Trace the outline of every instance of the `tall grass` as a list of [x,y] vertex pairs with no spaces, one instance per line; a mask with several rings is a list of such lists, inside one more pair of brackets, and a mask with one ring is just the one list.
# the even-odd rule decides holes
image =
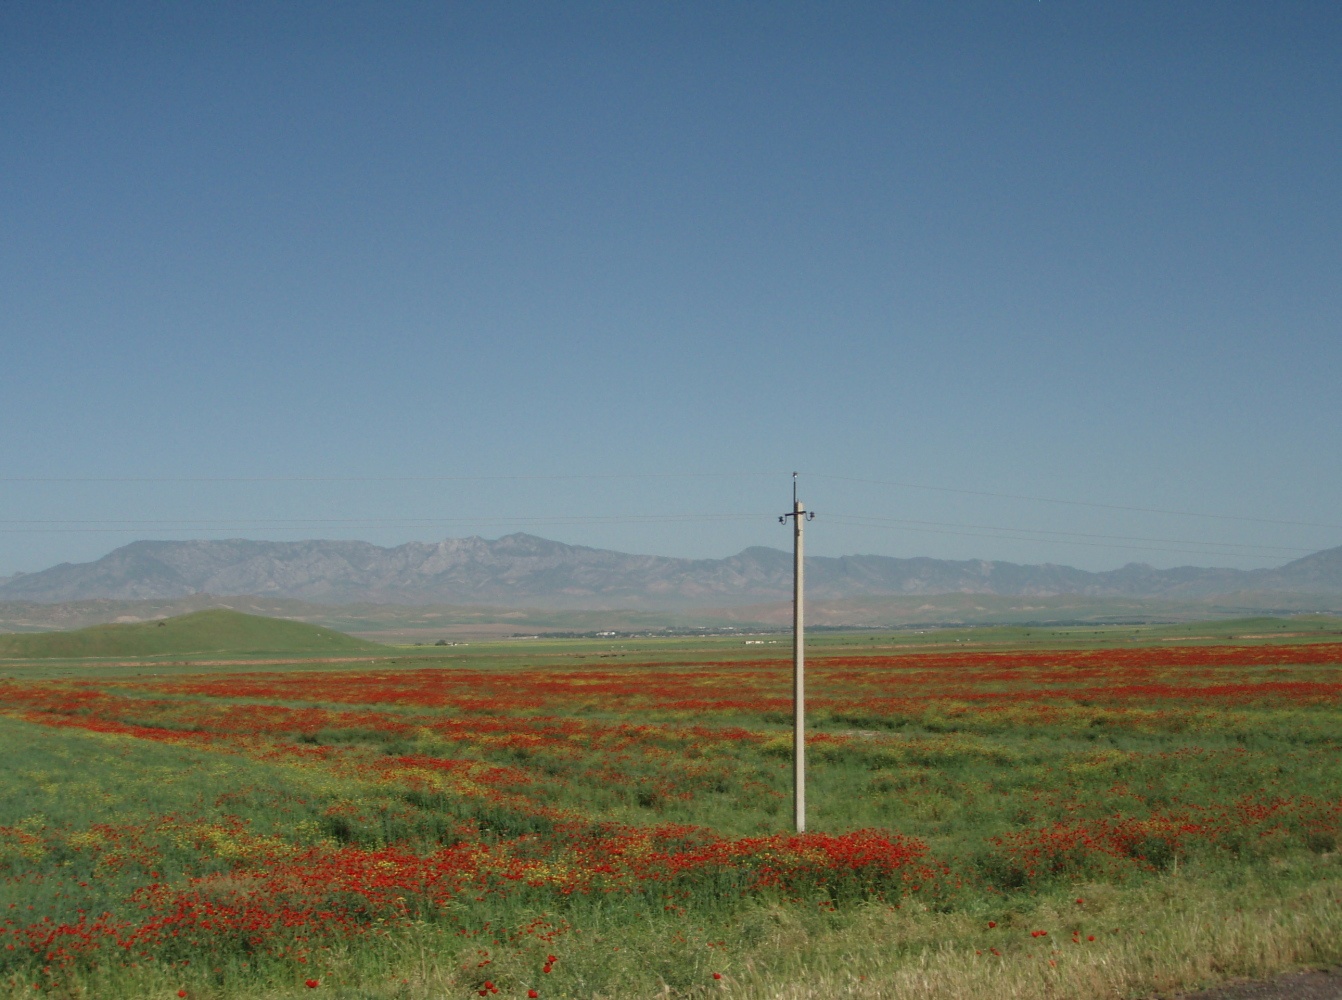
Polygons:
[[1163,652],[1117,660],[846,659],[816,666],[820,708],[810,746],[812,836],[787,838],[791,752],[775,706],[786,675],[724,659],[715,646],[713,663],[461,673],[374,671],[0,683],[0,994],[117,997],[381,997],[499,996],[988,997],[1134,996],[1342,959],[1342,769],[1338,765],[1336,662],[1317,646],[1298,665],[1271,650],[1161,659]]

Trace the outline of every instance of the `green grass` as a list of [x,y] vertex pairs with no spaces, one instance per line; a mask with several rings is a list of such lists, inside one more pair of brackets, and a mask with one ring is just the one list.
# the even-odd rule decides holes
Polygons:
[[[139,652],[72,638],[76,636],[140,636],[159,626],[154,622],[92,627],[72,632],[0,634],[0,676],[37,677],[75,676],[95,664],[101,677],[141,676],[148,667],[160,673],[230,672],[238,668],[233,663],[213,664],[210,660],[272,656],[313,661],[309,667],[295,662],[288,669],[367,669],[363,656],[377,657],[382,665],[519,667],[677,663],[705,659],[750,661],[791,658],[791,634],[781,633],[699,636],[477,640],[458,647],[389,646],[286,620],[215,610],[163,620],[184,622],[219,614],[221,624],[212,643],[174,643],[160,652]],[[987,626],[858,631],[814,630],[807,633],[809,656],[887,654],[900,651],[1098,649],[1161,645],[1256,645],[1287,641],[1301,643],[1342,641],[1342,619],[1321,614],[1286,617],[1257,617],[1151,625]],[[319,662],[333,656],[359,657],[361,662],[344,667]],[[245,621],[234,631],[229,621]],[[329,637],[316,641],[316,632]]]
[[[1246,702],[1225,710],[1181,703],[1083,704],[1052,717],[994,713],[930,695],[926,706],[884,719],[818,706],[811,720],[810,829],[831,834],[874,827],[918,838],[955,873],[943,895],[868,898],[818,882],[801,894],[747,892],[723,875],[623,895],[516,888],[459,895],[443,908],[369,908],[360,917],[383,932],[318,941],[307,964],[254,951],[240,940],[107,964],[63,978],[0,948],[0,996],[191,998],[254,1000],[301,996],[409,1000],[475,997],[485,977],[501,985],[500,997],[585,998],[693,997],[1026,1000],[1138,997],[1342,959],[1342,862],[1336,831],[1342,788],[1337,700]],[[53,696],[41,719],[14,692],[0,719],[0,909],[62,918],[107,910],[136,919],[148,882],[178,892],[207,880],[219,901],[240,894],[288,849],[427,854],[459,845],[524,852],[551,840],[557,868],[581,858],[607,822],[634,829],[689,823],[727,837],[762,836],[789,826],[788,728],[775,711],[640,711],[587,694],[596,667],[657,679],[661,664],[717,663],[727,690],[760,658],[787,659],[789,644],[747,646],[739,638],[493,642],[430,657],[383,656],[374,663],[286,665],[284,678],[317,670],[370,675],[368,703],[331,702],[334,679],[276,697],[231,693],[220,673],[254,676],[275,667],[86,667],[77,682],[36,671]],[[1057,648],[1207,645],[1337,640],[1338,620],[1247,619],[1207,624],[1073,629],[985,628],[930,633],[816,633],[811,656]],[[1222,823],[1219,837],[1187,836],[1162,853],[1154,841],[1123,857],[1053,847],[1037,872],[1023,870],[1000,841],[1121,815],[1140,822]],[[378,702],[376,681],[400,667],[487,670],[552,692],[541,707]],[[492,798],[468,783],[434,785],[423,772],[384,770],[407,757],[513,769],[531,779]],[[1332,663],[1217,667],[1217,679],[1332,682],[1340,669]],[[1294,803],[1267,821],[1240,817],[1235,802]],[[551,942],[511,934],[535,919],[566,928]],[[816,665],[813,693],[821,701],[843,680]],[[591,825],[562,829],[538,807],[582,815]],[[99,690],[120,700],[94,707],[78,698]],[[89,721],[114,720],[123,731],[90,731]],[[738,725],[763,739],[719,737]],[[551,973],[540,971],[547,951],[562,957]],[[521,739],[508,738],[507,722],[526,722]],[[221,686],[191,692],[192,676]]]
[[0,635],[0,659],[148,658],[154,657],[290,655],[313,657],[385,653],[387,647],[318,626],[221,609],[213,609],[150,622],[98,625],[72,631]]

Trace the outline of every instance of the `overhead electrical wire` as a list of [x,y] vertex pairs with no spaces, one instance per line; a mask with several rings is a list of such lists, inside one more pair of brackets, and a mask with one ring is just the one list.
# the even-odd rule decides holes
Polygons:
[[[860,527],[871,527],[970,537],[978,537],[1144,551],[1175,552],[1197,555],[1222,555],[1238,557],[1273,554],[1302,555],[1317,551],[1312,549],[1181,539],[1157,539],[1089,533],[1053,531],[1046,529],[1021,529],[996,526],[896,519],[820,512],[821,517],[830,522]],[[1131,542],[1156,544],[1122,544]]]
[[82,532],[135,532],[151,529],[170,531],[204,530],[209,531],[242,530],[259,527],[294,529],[310,527],[367,528],[403,527],[427,527],[447,525],[561,525],[762,520],[771,519],[773,514],[743,514],[668,513],[656,515],[555,515],[540,517],[489,516],[444,518],[428,517],[376,518],[163,519],[158,520],[88,519],[0,520],[0,532],[16,533],[77,531]]
[[[110,477],[0,477],[0,484],[183,484],[350,483],[439,483],[462,482],[655,480],[660,479],[750,479],[782,477],[778,472],[744,471],[725,473],[668,472],[652,473],[607,473],[389,476],[288,476]],[[952,487],[813,472],[801,472],[808,479],[887,486],[907,489],[1109,510],[1301,527],[1311,527],[1342,530],[1342,524],[1259,517],[1118,504]]]
[[[435,527],[463,525],[543,526],[683,522],[772,521],[774,513],[670,513],[657,515],[553,515],[541,517],[520,516],[360,518],[167,519],[78,519],[0,520],[0,533],[139,533],[150,530],[173,533],[241,531],[253,529],[300,530],[309,528],[368,529]],[[1315,551],[1310,549],[1195,540],[1116,535],[882,517],[821,511],[822,519],[835,524],[957,536],[1204,555],[1250,556],[1271,554],[1298,555]]]
[[[364,517],[344,518],[128,519],[30,519],[0,520],[0,531],[53,530],[117,530],[136,531],[148,528],[164,530],[227,530],[257,527],[293,528],[310,527],[408,527],[459,524],[593,524],[767,520],[775,516],[770,513],[672,513],[656,515],[555,515],[539,517],[497,515],[449,518],[418,516],[383,518]],[[860,526],[882,526],[914,529],[931,528],[969,529],[991,533],[989,537],[1040,536],[1022,539],[1052,541],[1075,539],[1155,543],[1279,553],[1300,553],[1314,550],[1280,546],[1062,531],[1051,529],[1012,528],[1007,526],[892,518],[828,512],[825,517],[832,522]]]
[[324,483],[488,482],[493,481],[591,481],[631,479],[694,479],[773,478],[780,476],[775,472],[735,472],[731,473],[625,473],[603,474],[528,474],[449,476],[301,476],[199,477],[0,477],[0,484],[177,484]]
[[[269,528],[275,530],[331,529],[430,528],[457,525],[490,526],[547,526],[679,522],[748,521],[774,518],[774,514],[730,513],[672,513],[666,514],[437,517],[95,519],[0,519],[0,533],[140,533],[145,531],[214,533]],[[1238,557],[1306,554],[1316,549],[1174,538],[1133,536],[821,512],[826,519],[837,524],[926,533],[1105,548]],[[775,478],[778,474],[761,472],[707,473],[650,473],[454,476],[63,477],[0,477],[0,484],[136,484],[427,483],[603,481],[624,480]],[[1103,503],[817,473],[802,473],[807,479],[862,484],[1098,509],[1300,527],[1342,529],[1342,525]]]
[[1310,527],[1342,530],[1342,524],[1336,524],[1187,511],[1171,509],[1111,504],[978,490],[974,490],[816,473],[800,473],[808,478],[824,480],[858,483],[975,496],[1017,500],[1119,511],[1162,514],[1167,515],[1301,527]]

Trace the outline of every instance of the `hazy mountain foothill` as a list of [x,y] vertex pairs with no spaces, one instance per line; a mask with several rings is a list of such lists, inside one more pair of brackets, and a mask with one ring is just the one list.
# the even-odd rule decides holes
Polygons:
[[[52,603],[94,599],[166,599],[202,593],[280,597],[320,603],[473,604],[567,608],[615,607],[677,609],[762,603],[791,596],[791,554],[778,549],[754,546],[728,558],[695,560],[631,554],[560,543],[519,532],[493,541],[475,537],[385,548],[359,541],[141,541],[124,546],[92,563],[62,565],[11,579],[0,587],[0,600]],[[1275,569],[1245,570],[1187,567],[1162,570],[1137,563],[1098,573],[1057,565],[1025,565],[1006,562],[874,556],[812,557],[807,560],[808,594],[817,599],[957,593],[1008,596],[1055,596],[1196,598],[1239,592],[1342,593],[1342,546],[1305,557]]]
[[325,627],[217,608],[141,623],[101,624],[71,631],[0,635],[0,658],[26,659],[108,657],[142,657],[194,655],[292,655],[333,657],[366,656],[386,652],[385,647]]
[[[407,634],[489,625],[495,632],[616,627],[631,630],[724,623],[785,625],[791,594],[791,553],[757,546],[723,559],[677,559],[574,546],[520,533],[493,540],[474,537],[385,548],[359,541],[140,541],[124,546],[91,563],[65,564],[0,580],[0,630],[35,631],[157,618],[215,607],[318,623],[346,631],[378,633],[391,629]],[[1163,570],[1136,563],[1102,573],[1055,565],[875,556],[808,557],[807,578],[810,619],[817,624],[889,625],[916,622],[1119,620],[1338,610],[1342,605],[1342,546],[1268,570],[1185,567]]]

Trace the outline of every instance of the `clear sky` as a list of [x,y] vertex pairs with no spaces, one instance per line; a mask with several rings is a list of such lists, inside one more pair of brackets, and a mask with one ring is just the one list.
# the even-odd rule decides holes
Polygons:
[[[572,3],[87,3],[8,0],[0,11],[0,575],[91,558],[139,537],[363,538],[380,543],[525,530],[570,542],[673,555],[724,556],[752,543],[786,547],[791,471],[802,470],[803,498],[818,512],[808,551],[1064,562],[1095,569],[1129,563],[1268,566],[1342,542],[1342,14],[1338,3]],[[976,495],[974,491],[1228,516],[1218,519]]]

